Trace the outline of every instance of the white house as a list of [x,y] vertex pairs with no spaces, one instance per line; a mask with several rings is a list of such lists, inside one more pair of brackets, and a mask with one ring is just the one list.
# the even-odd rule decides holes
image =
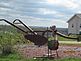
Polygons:
[[81,29],[81,14],[76,14],[68,20],[68,35],[69,33],[74,34],[79,34],[79,33]]

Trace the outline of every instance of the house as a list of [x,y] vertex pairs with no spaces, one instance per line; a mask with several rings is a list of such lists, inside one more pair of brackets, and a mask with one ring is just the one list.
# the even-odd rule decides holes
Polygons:
[[81,14],[76,14],[68,20],[68,34],[71,34],[69,33],[74,34],[79,34],[79,33],[81,29]]

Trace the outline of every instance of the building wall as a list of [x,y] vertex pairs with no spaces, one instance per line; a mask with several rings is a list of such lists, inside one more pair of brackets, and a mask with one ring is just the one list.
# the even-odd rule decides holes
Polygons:
[[[70,20],[68,24],[68,35],[70,33],[74,34],[78,34],[79,32],[79,23],[78,25],[80,18],[76,16]],[[81,21],[80,20],[80,22],[81,22]]]
[[77,29],[78,35],[81,29],[81,18],[78,18],[77,25]]

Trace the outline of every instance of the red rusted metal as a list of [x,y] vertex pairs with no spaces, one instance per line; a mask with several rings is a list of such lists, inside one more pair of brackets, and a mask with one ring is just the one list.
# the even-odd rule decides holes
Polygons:
[[36,35],[29,34],[25,35],[24,36],[24,37],[32,42],[36,45],[40,46],[45,45],[48,41],[49,40],[45,37],[40,35]]

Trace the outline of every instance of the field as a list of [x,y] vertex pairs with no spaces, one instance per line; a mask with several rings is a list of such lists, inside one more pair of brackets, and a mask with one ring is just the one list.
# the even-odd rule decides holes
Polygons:
[[[37,58],[37,59],[34,59],[32,58],[32,59],[25,58],[18,54],[17,50],[14,51],[14,48],[13,48],[15,45],[24,45],[25,44],[28,45],[29,44],[29,45],[32,44],[32,42],[26,40],[23,35],[23,33],[13,27],[10,26],[6,26],[6,25],[5,26],[0,26],[0,61],[81,61],[81,58],[72,58],[72,57],[59,58],[59,59]],[[58,39],[59,41],[75,41],[75,40],[68,39],[58,36]],[[60,45],[64,46],[64,45],[76,45],[76,43],[75,44],[69,44],[69,43],[66,44],[65,43],[60,43]],[[73,35],[72,37],[74,37]],[[81,46],[80,44],[79,44]],[[38,30],[38,29],[37,29]],[[77,45],[78,45],[78,44]],[[15,52],[16,51],[16,52]]]

